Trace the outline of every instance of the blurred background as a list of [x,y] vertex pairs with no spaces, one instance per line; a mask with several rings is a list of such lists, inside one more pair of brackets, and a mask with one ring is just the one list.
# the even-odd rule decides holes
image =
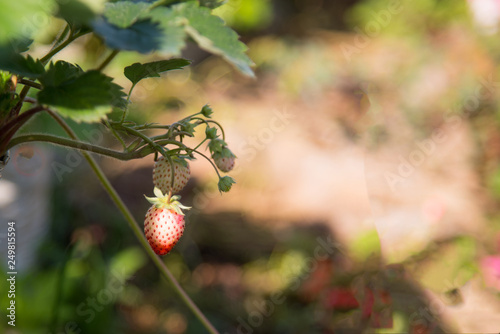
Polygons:
[[[256,65],[256,81],[242,76],[229,65],[189,44],[183,55],[194,63],[187,69],[140,82],[132,97],[132,117],[136,120],[168,124],[197,111],[208,102],[215,112],[213,117],[224,125],[229,146],[238,157],[233,176],[237,183],[230,192],[221,196],[216,189],[216,176],[207,161],[191,162],[192,177],[182,194],[184,204],[192,206],[183,238],[164,260],[184,288],[221,333],[482,333],[500,331],[500,117],[499,92],[500,48],[499,38],[500,4],[497,0],[395,0],[389,3],[381,0],[231,0],[214,11],[239,33]],[[2,220],[15,219],[18,227],[17,327],[12,329],[2,320],[0,328],[11,333],[201,333],[205,331],[144,254],[127,225],[80,155],[46,145],[32,145],[16,148],[0,182],[0,209]],[[152,196],[152,156],[123,163],[104,158],[98,160],[139,222],[150,205],[142,195]],[[91,69],[108,54],[100,40],[87,36],[57,56]],[[130,84],[123,75],[123,67],[139,60],[139,54],[122,52],[105,71],[127,90]],[[86,140],[120,148],[99,126],[73,124]],[[54,20],[39,30],[37,54],[43,54],[64,23]],[[41,116],[25,130],[48,129],[61,135],[56,125]],[[158,55],[147,55],[138,61],[158,60]],[[1,293],[2,306],[7,304],[7,294]]]

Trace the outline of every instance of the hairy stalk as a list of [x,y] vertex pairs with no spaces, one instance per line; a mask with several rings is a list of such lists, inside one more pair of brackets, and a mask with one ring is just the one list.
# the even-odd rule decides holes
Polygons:
[[[205,327],[209,333],[217,334],[219,333],[196,305],[183,289],[158,255],[155,254],[144,235],[139,225],[128,208],[124,203],[102,170],[92,156],[86,152],[82,152],[85,158],[111,198],[129,224],[130,227],[149,256],[166,279],[171,283],[174,289],[188,307]],[[73,140],[78,140],[77,136],[70,127],[66,124],[64,120],[54,113],[49,112],[64,129]]]
[[124,150],[127,150],[127,146],[121,137],[115,130],[116,129],[112,128],[108,120],[105,120],[104,122],[106,126],[112,133],[117,139],[121,144]]
[[70,148],[79,149],[77,150],[91,152],[121,160],[129,160],[139,158],[141,158],[137,151],[133,152],[122,152],[113,150],[103,147],[94,145],[84,142],[52,135],[40,134],[31,134],[25,135],[18,136],[12,139],[7,147],[9,149],[22,143],[31,142],[46,142]]
[[[80,141],[76,141],[71,139],[51,135],[41,134],[31,134],[29,135],[24,135],[13,138],[6,147],[5,151],[15,146],[29,142],[46,142],[65,147],[79,150],[83,152],[90,152],[124,161],[129,160],[142,158],[157,151],[149,145],[145,147],[140,148],[133,151],[116,151],[103,147],[94,145]],[[184,146],[178,142],[170,140],[163,140],[156,142],[160,145],[170,145],[168,144],[176,145],[186,150],[185,146]]]

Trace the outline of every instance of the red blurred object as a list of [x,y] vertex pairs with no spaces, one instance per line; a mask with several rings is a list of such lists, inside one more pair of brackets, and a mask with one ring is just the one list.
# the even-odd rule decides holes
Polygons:
[[373,290],[365,287],[363,299],[361,303],[362,317],[364,319],[370,319],[370,326],[373,328],[393,328],[392,305],[392,299],[389,292],[387,290],[381,289]]
[[333,265],[331,261],[319,261],[317,268],[306,280],[302,285],[300,290],[300,294],[302,298],[309,301],[316,300],[318,297],[330,283],[331,278],[334,274],[334,269]]
[[383,289],[377,290],[373,290],[365,287],[361,296],[357,293],[358,298],[356,298],[354,291],[348,287],[334,287],[327,291],[327,294],[325,300],[325,308],[342,311],[347,311],[356,309],[360,309],[362,319],[369,320],[370,326],[373,328],[393,328],[392,299],[389,292]]
[[325,307],[328,309],[341,310],[345,311],[359,308],[359,304],[355,297],[353,292],[351,288],[345,287],[336,287],[327,291],[327,296],[325,302]]
[[372,313],[374,303],[375,299],[374,300],[374,295],[371,289],[365,288],[363,301],[362,302],[362,318],[366,319],[370,317]]
[[410,327],[410,334],[429,334],[434,330],[435,326],[434,324],[417,324]]

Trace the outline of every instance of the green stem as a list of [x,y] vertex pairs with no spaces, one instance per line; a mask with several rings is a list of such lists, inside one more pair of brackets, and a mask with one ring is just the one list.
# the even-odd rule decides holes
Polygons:
[[224,130],[221,124],[214,120],[208,120],[198,117],[194,117],[191,119],[196,119],[201,121],[207,124],[208,127],[208,123],[213,123],[217,125],[220,129],[222,134],[223,140],[225,140],[225,135]]
[[44,134],[31,134],[25,135],[18,136],[12,139],[7,146],[7,150],[17,145],[28,142],[46,142],[70,148],[77,149],[81,151],[86,151],[110,157],[121,160],[129,160],[143,157],[138,151],[130,152],[121,152],[83,142],[57,136]]
[[21,78],[18,82],[24,85],[32,87],[38,89],[42,89],[42,86],[39,84],[30,80],[25,79]]
[[131,87],[128,93],[127,97],[125,110],[123,111],[121,119],[119,124],[123,124],[123,123],[125,120],[128,113],[128,106],[129,108],[131,94],[136,84],[135,82]]
[[196,150],[194,150],[192,151],[200,155],[210,162],[213,167],[215,170],[220,180],[221,177],[217,167],[216,166],[212,160],[202,153]]
[[90,32],[80,32],[76,34],[71,36],[66,40],[65,41],[54,48],[48,53],[43,57],[40,60],[44,65],[56,54],[59,52],[67,46],[72,42],[78,38]]
[[166,153],[163,147],[154,142],[148,137],[140,132],[136,130],[124,126],[120,128],[133,135],[142,139],[147,143],[154,149],[159,152],[164,156],[166,156]]
[[183,136],[194,137],[192,134],[185,131],[178,131],[174,132],[169,135],[168,136],[168,131],[167,134],[155,136],[151,137],[151,140],[156,141],[162,139],[170,139],[174,138],[178,136]]
[[[83,152],[84,157],[119,210],[127,221],[133,232],[149,256],[163,275],[171,284],[180,297],[188,307],[205,327],[209,333],[218,334],[218,332],[215,328],[182,288],[160,257],[154,253],[143,233],[139,225],[128,208],[124,203],[102,170],[90,154]],[[56,114],[49,112],[65,130],[73,140],[78,140],[77,136],[69,126]]]
[[202,144],[208,140],[208,138],[206,138],[198,144],[193,150],[192,148],[192,151],[196,151]]
[[26,97],[31,87],[25,85],[21,91],[19,95],[19,101],[16,105],[10,112],[9,116],[12,117],[19,114],[20,111],[25,97]]
[[[83,142],[56,136],[43,134],[32,134],[26,135],[18,136],[9,141],[9,143],[4,151],[6,151],[11,148],[18,145],[29,142],[45,142],[70,148],[77,149],[83,152],[90,152],[106,156],[125,161],[129,160],[142,158],[148,155],[156,152],[156,149],[150,146],[142,147],[130,152],[129,151],[121,152]],[[163,140],[158,142],[159,145],[166,145],[171,144],[184,147],[177,142],[170,140]]]
[[114,59],[119,52],[119,50],[113,50],[111,53],[103,62],[97,69],[99,71],[103,71],[108,64]]
[[35,114],[45,109],[39,106],[33,108],[26,111],[20,115],[16,117],[6,124],[0,128],[0,154],[6,151],[8,146],[11,139],[20,128]]
[[63,30],[60,35],[54,43],[52,49],[53,49],[56,47],[65,39],[69,32],[70,34],[71,32],[71,28],[69,24],[66,24],[65,28]]
[[117,139],[121,144],[124,150],[127,150],[127,147],[125,143],[121,137],[110,124],[108,120],[105,120],[105,124],[107,127]]

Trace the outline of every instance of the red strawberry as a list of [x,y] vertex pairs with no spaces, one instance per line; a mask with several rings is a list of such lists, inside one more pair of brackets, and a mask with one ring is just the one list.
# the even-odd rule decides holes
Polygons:
[[172,167],[169,161],[165,157],[161,156],[156,162],[153,171],[153,181],[154,185],[160,189],[164,194],[168,194],[172,189],[172,193],[176,193],[183,189],[187,183],[189,179],[190,175],[190,170],[189,165],[187,161],[172,157],[174,172],[174,182],[172,188],[171,176],[172,178]]
[[185,228],[184,215],[180,209],[190,209],[184,206],[179,202],[180,196],[173,196],[169,198],[163,195],[159,189],[155,187],[154,192],[157,197],[149,198],[145,198],[153,204],[148,210],[145,217],[144,226],[144,233],[150,245],[157,255],[164,255],[171,251],[182,235]]
[[231,171],[234,167],[235,163],[235,159],[236,157],[226,146],[222,147],[220,152],[216,152],[212,154],[212,158],[213,158],[216,165],[222,172],[227,172]]

